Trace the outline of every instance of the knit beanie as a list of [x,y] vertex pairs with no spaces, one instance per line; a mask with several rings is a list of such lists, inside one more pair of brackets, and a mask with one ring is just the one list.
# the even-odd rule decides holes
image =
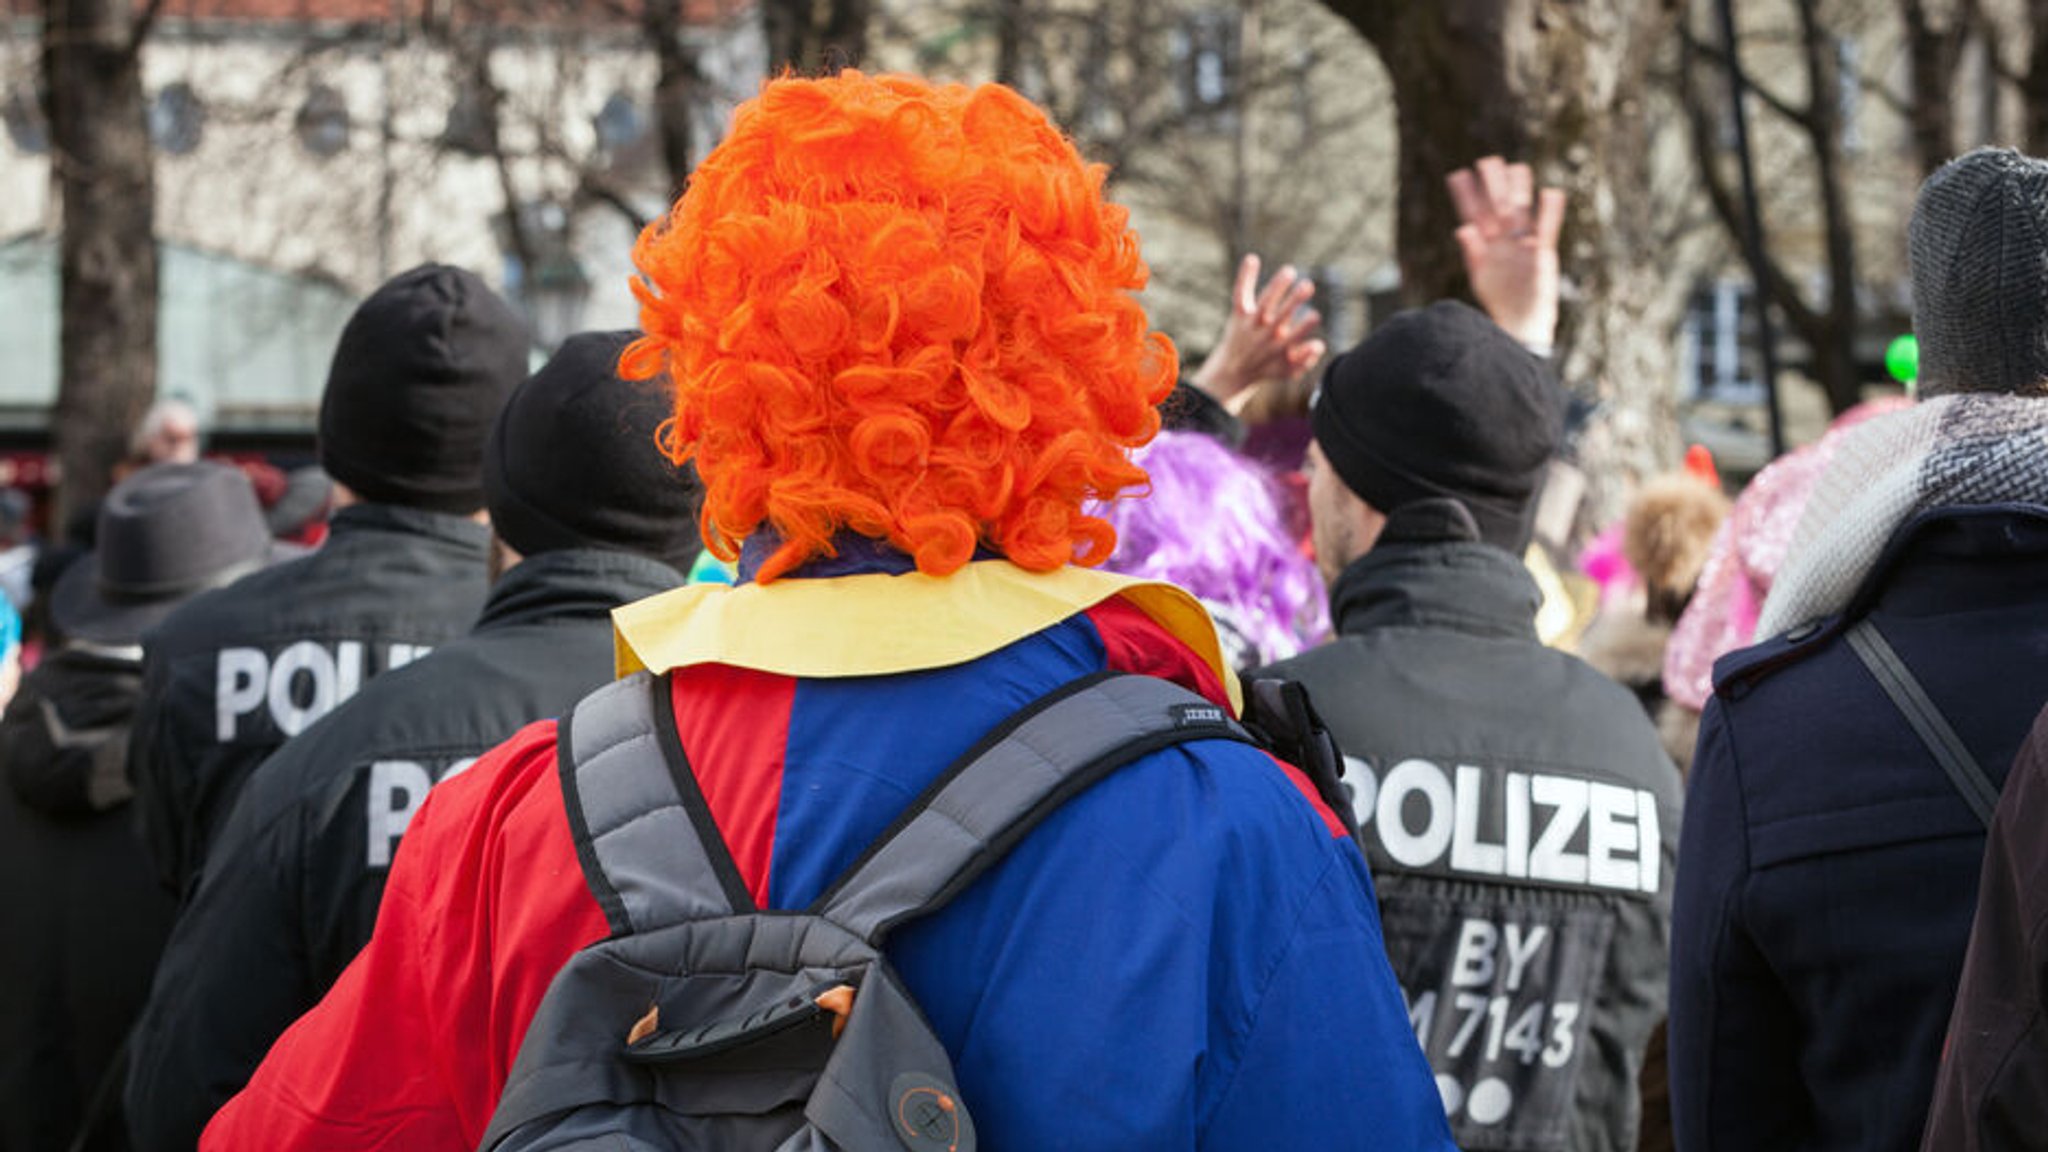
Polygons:
[[1484,541],[1520,555],[1527,545],[1534,501],[1543,472],[1561,440],[1565,398],[1544,364],[1479,311],[1452,300],[1397,314],[1360,345],[1331,362],[1311,414],[1314,437],[1333,468],[1349,488],[1377,510],[1388,515],[1412,501],[1450,497],[1466,506]]
[[1919,394],[1924,397],[1963,391],[2038,393],[2048,384],[2048,163],[2008,149],[1981,148],[1949,162],[1923,183],[1908,229],[1915,332],[1919,342]]
[[512,549],[528,556],[559,549],[594,548],[640,554],[688,572],[702,546],[696,516],[700,493],[693,471],[677,468],[657,447],[657,431],[672,411],[672,398],[661,381],[623,382],[615,373],[620,354],[639,332],[582,333],[568,339],[546,365],[516,389],[501,412],[484,450],[483,485],[494,530]]
[[467,516],[484,505],[479,469],[483,443],[506,396],[526,376],[531,339],[523,318],[472,273],[446,265],[423,265],[390,280],[359,306],[344,328],[332,362],[319,417],[318,453],[324,471],[364,500]]

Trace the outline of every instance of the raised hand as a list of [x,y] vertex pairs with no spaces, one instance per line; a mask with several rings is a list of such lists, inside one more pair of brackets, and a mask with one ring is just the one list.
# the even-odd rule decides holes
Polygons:
[[1567,201],[1563,190],[1548,188],[1535,192],[1532,169],[1526,164],[1510,164],[1495,155],[1450,174],[1446,181],[1461,222],[1456,235],[1475,297],[1495,322],[1526,345],[1546,352],[1552,345],[1558,318],[1559,278],[1558,241]]
[[1322,321],[1319,312],[1305,306],[1315,290],[1312,282],[1299,276],[1292,266],[1283,266],[1263,289],[1259,288],[1260,258],[1253,253],[1242,259],[1232,294],[1231,306],[1221,338],[1190,382],[1235,411],[1240,411],[1261,384],[1292,385],[1327,352],[1325,342],[1315,335]]

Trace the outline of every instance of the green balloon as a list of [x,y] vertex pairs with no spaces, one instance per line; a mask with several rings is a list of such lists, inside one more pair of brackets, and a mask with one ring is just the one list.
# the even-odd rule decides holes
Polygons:
[[1919,353],[1917,337],[1910,332],[1894,338],[1886,348],[1885,363],[1888,373],[1901,384],[1912,385],[1917,378]]

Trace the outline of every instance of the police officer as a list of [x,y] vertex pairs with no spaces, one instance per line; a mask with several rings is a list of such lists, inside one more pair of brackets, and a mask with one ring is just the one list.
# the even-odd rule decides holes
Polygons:
[[144,700],[134,732],[131,766],[150,843],[164,881],[180,893],[196,877],[207,847],[247,774],[267,755],[374,677],[468,631],[487,594],[488,541],[479,468],[483,442],[507,394],[525,377],[530,341],[522,319],[472,273],[430,264],[405,273],[380,288],[350,317],[334,355],[319,417],[319,461],[336,483],[337,506],[329,540],[320,550],[196,599],[172,615],[146,641]]
[[370,935],[389,863],[407,823],[431,787],[534,719],[556,716],[613,674],[611,608],[680,585],[698,550],[694,481],[661,457],[654,434],[670,409],[663,394],[617,380],[615,363],[633,332],[574,336],[508,403],[486,447],[483,477],[501,570],[475,631],[380,679],[286,745],[254,772],[211,851],[196,894],[180,918],[137,1037],[131,1069],[130,1112],[139,1148],[191,1148],[209,1115],[241,1086],[279,1033],[318,999]]
[[1541,646],[1533,624],[1540,593],[1519,557],[1528,546],[1538,482],[1560,440],[1563,396],[1544,363],[1478,310],[1448,301],[1397,316],[1329,367],[1313,415],[1309,495],[1318,560],[1331,584],[1337,640],[1267,670],[1305,682],[1347,756],[1354,808],[1381,901],[1386,945],[1460,1147],[1634,1149],[1639,1063],[1661,1013],[1680,779],[1632,695],[1575,658]]

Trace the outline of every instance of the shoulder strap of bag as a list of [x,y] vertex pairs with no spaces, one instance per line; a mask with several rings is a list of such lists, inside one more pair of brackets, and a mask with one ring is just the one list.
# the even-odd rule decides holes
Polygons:
[[1866,617],[1847,631],[1849,645],[1924,744],[1978,820],[1988,828],[1998,800],[1999,788],[1986,774],[1951,725],[1874,623]]
[[1263,678],[1244,682],[1244,724],[1267,750],[1302,771],[1316,789],[1319,797],[1355,842],[1360,834],[1350,792],[1342,779],[1346,769],[1340,747],[1312,704],[1307,687],[1299,681],[1276,678]]
[[[895,925],[936,910],[980,876],[1060,804],[1131,761],[1173,744],[1202,739],[1259,742],[1214,702],[1159,678],[1110,673],[1075,681],[1014,714],[941,774],[810,908],[876,944]],[[671,923],[757,911],[687,761],[661,679],[639,673],[597,691],[574,708],[558,735],[558,763],[568,815],[585,877],[616,936]]]
[[757,910],[684,757],[664,681],[643,671],[608,685],[582,700],[560,723],[557,760],[567,813],[586,880],[616,937],[662,925],[725,916]]
[[1077,681],[1013,716],[939,777],[817,901],[811,909],[878,946],[893,927],[938,910],[1000,859],[1064,802],[1130,762],[1159,749],[1192,740],[1225,739],[1256,745],[1256,739],[1214,702],[1160,678],[1112,673]]

